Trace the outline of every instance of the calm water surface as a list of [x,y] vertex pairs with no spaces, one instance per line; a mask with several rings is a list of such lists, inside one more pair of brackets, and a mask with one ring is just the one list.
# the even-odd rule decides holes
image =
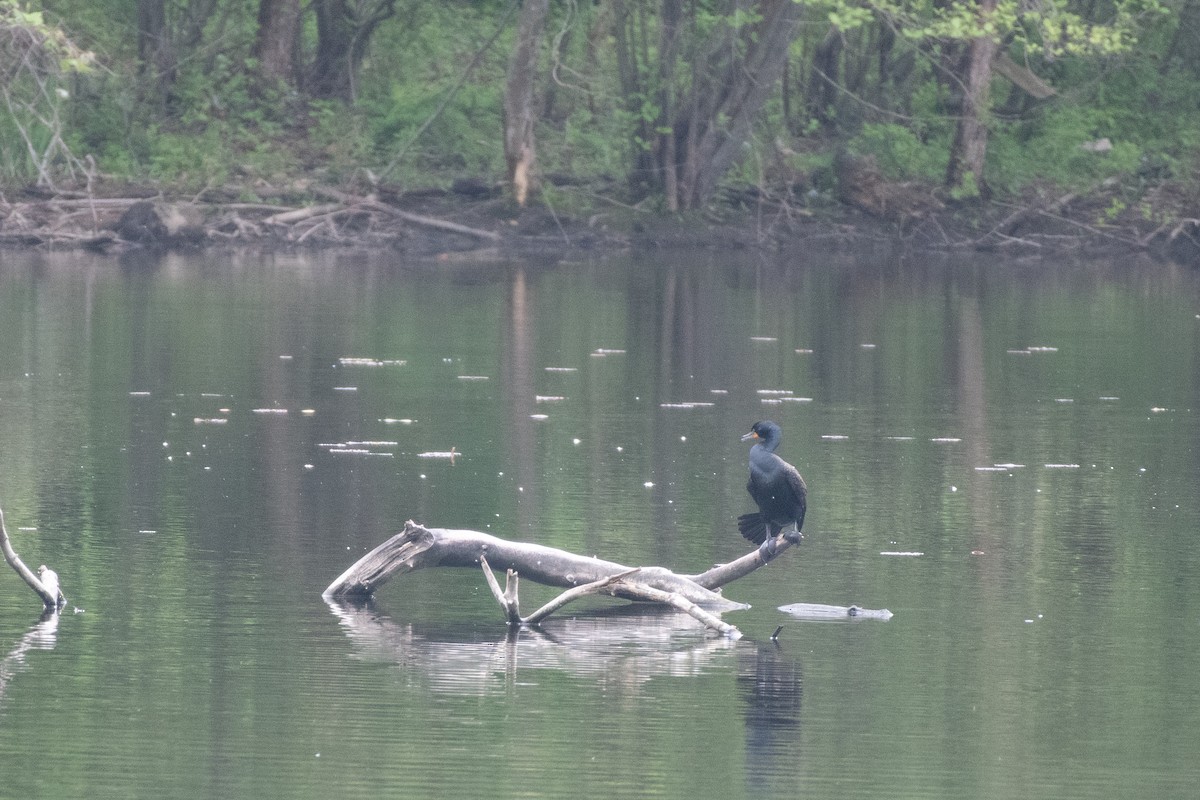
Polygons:
[[[5,567],[0,572],[0,796],[30,798],[184,797],[1192,798],[1200,781],[1200,489],[1200,273],[1131,262],[1013,263],[984,257],[808,252],[772,258],[657,254],[591,263],[415,264],[384,256],[179,257],[127,262],[76,255],[0,255],[0,500],[18,553],[58,569],[70,602],[67,613],[40,622],[37,598]],[[320,592],[355,559],[413,519],[694,572],[745,552],[732,521],[749,507],[741,433],[762,417],[784,426],[783,454],[807,476],[811,496],[805,543],[725,592],[753,607],[725,615],[747,635],[736,643],[709,634],[688,617],[593,600],[535,630],[508,637],[480,574],[431,570],[390,583],[366,609],[326,605]],[[893,620],[822,623],[791,618],[777,608],[796,601],[891,609]],[[553,593],[523,583],[522,605],[530,610]]]

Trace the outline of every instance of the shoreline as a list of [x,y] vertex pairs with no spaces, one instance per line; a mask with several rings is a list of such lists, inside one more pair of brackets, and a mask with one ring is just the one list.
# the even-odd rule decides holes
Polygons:
[[415,258],[441,260],[527,254],[567,258],[573,253],[668,248],[776,250],[814,241],[837,244],[887,243],[937,251],[980,250],[1025,256],[1125,252],[1200,268],[1200,220],[1164,211],[1098,222],[1105,197],[1076,194],[951,205],[922,187],[891,185],[889,194],[864,195],[842,190],[841,197],[800,204],[751,187],[725,192],[720,202],[700,212],[672,213],[647,210],[570,185],[553,187],[556,202],[536,202],[520,209],[497,187],[466,181],[449,189],[400,190],[383,186],[358,194],[331,188],[308,187],[302,192],[226,189],[187,196],[142,186],[100,193],[23,191],[16,201],[0,194],[0,249],[81,249],[115,255],[135,250],[196,250],[254,246],[276,249],[351,248],[387,249]]

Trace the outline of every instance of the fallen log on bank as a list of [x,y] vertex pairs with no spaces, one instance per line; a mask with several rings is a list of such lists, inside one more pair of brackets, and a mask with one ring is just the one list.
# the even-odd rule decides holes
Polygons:
[[373,195],[361,196],[317,186],[312,193],[331,202],[290,205],[237,202],[200,202],[198,198],[170,200],[162,197],[88,198],[58,196],[9,202],[0,194],[0,245],[80,247],[104,251],[114,248],[142,247],[192,249],[211,241],[343,244],[371,243],[385,245],[405,242],[418,230],[495,245],[504,239],[500,233],[425,214],[414,213],[378,199]]
[[56,610],[66,604],[66,599],[61,591],[57,574],[44,565],[39,568],[39,574],[35,575],[22,561],[12,547],[6,528],[2,509],[0,509],[0,548],[6,561],[42,600],[46,610]]
[[[510,626],[533,625],[580,596],[603,594],[624,599],[667,604],[688,613],[712,629],[735,638],[741,635],[736,628],[720,621],[715,612],[747,607],[721,596],[719,588],[769,563],[757,549],[734,561],[695,575],[682,575],[658,566],[633,567],[538,544],[511,541],[476,531],[435,528],[427,528],[409,520],[403,530],[362,557],[333,582],[322,595],[327,599],[368,597],[393,578],[423,568],[450,567],[481,569]],[[518,577],[567,590],[527,618],[520,615],[517,593]],[[507,587],[502,591],[491,571],[494,566],[508,572]],[[776,556],[792,545],[781,536],[777,538]]]

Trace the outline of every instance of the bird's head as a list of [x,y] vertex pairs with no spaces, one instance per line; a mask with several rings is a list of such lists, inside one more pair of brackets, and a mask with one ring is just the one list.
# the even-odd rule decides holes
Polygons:
[[781,428],[773,421],[766,420],[754,423],[750,431],[741,437],[741,442],[750,441],[759,442],[772,440],[781,436]]

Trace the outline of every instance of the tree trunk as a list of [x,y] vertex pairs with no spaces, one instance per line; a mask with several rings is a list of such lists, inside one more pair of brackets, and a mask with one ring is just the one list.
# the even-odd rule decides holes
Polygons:
[[[977,196],[985,199],[990,194],[984,177],[988,132],[989,86],[993,71],[993,64],[998,48],[997,42],[992,36],[984,35],[971,39],[963,59],[962,78],[962,102],[950,155],[946,179],[947,188],[967,196]],[[984,22],[994,14],[999,0],[977,0],[980,21]]]
[[138,69],[141,76],[148,77],[147,85],[153,88],[158,106],[164,109],[175,75],[175,60],[166,21],[165,0],[137,0],[137,33]]
[[844,43],[843,32],[832,25],[823,40],[817,47],[814,52],[806,99],[809,113],[827,129],[833,128],[836,122],[837,116],[835,109],[837,105],[840,57]]
[[[759,22],[743,31],[728,30],[715,40],[709,51],[710,71],[697,73],[693,80],[689,101],[680,105],[691,113],[685,118],[681,115],[672,126],[677,144],[675,151],[677,164],[663,165],[663,173],[670,167],[678,171],[677,201],[680,208],[700,208],[712,197],[721,178],[736,161],[749,137],[751,125],[779,82],[803,7],[794,0],[766,0],[758,5]],[[728,54],[741,51],[744,55],[733,60]]]
[[259,0],[258,27],[253,53],[259,64],[260,75],[269,83],[293,84],[295,80],[294,57],[301,16],[300,0]]
[[632,9],[622,0],[611,0],[613,16],[613,36],[621,98],[625,105],[625,111],[631,121],[629,127],[630,155],[629,182],[638,194],[652,188],[653,178],[658,168],[648,145],[653,139],[651,119],[647,119],[644,106],[649,89],[637,48],[640,8]]
[[371,35],[379,24],[394,15],[395,0],[377,0],[373,2],[353,3],[349,0],[312,0],[317,22],[317,44],[315,57],[305,87],[310,96],[327,99],[339,99],[350,103],[355,97],[357,72],[365,56]]
[[534,171],[536,164],[534,99],[539,48],[549,8],[549,0],[525,0],[521,7],[515,44],[509,67],[504,98],[504,146],[508,178],[514,198],[519,206],[524,207],[530,192],[536,188]]

